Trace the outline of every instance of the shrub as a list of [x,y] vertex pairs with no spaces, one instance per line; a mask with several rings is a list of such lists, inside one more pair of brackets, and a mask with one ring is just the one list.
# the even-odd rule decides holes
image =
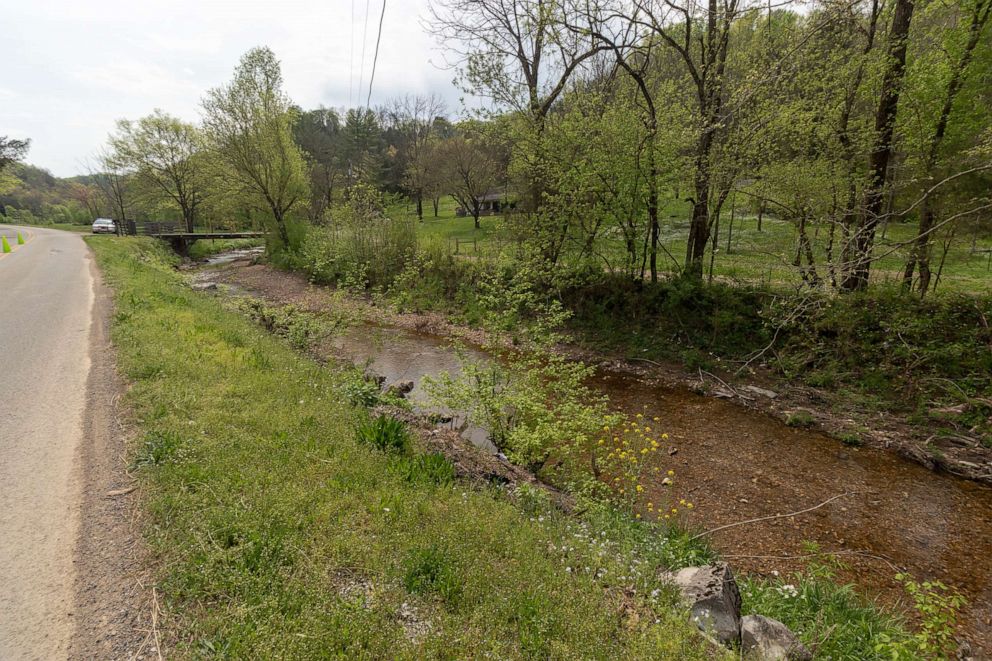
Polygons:
[[388,286],[401,272],[416,250],[416,224],[411,218],[387,216],[381,194],[373,188],[360,184],[348,189],[345,202],[332,212],[330,225],[326,227],[311,227],[302,243],[300,256],[302,267],[314,281],[360,289],[369,289]]

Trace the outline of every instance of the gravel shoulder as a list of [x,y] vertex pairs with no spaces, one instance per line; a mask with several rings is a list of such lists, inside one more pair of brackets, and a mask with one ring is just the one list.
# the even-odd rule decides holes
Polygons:
[[69,659],[161,659],[153,619],[153,597],[148,558],[140,536],[140,498],[136,483],[128,471],[127,444],[132,435],[120,402],[125,387],[116,370],[115,353],[110,340],[110,324],[113,308],[111,293],[91,261],[95,296],[90,341],[91,367],[87,385],[87,403],[84,421],[84,438],[77,455],[78,480],[81,486],[81,513],[74,563],[76,568],[75,591],[76,634],[70,642]]

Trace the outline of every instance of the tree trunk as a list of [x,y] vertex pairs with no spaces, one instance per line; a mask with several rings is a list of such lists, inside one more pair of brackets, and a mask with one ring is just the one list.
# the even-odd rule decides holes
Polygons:
[[283,212],[278,209],[273,209],[273,213],[277,226],[277,233],[284,248],[288,249],[290,244],[288,233]]
[[423,196],[419,192],[416,196],[416,211],[418,219],[422,221],[423,219]]
[[433,214],[436,219],[439,215],[439,205],[440,197],[433,197],[432,200],[433,210]]
[[658,280],[657,255],[660,233],[659,208],[658,173],[655,152],[654,136],[653,132],[649,144],[649,172],[647,208],[650,225],[650,252],[649,263],[651,282],[655,284]]
[[893,138],[900,94],[904,77],[908,36],[914,7],[914,0],[896,0],[889,40],[890,61],[883,78],[879,104],[876,113],[875,129],[876,135],[869,161],[869,178],[864,197],[862,214],[855,235],[852,239],[854,246],[853,265],[841,284],[844,291],[862,291],[868,286],[875,233],[884,205],[886,187],[888,183],[888,164],[893,152]]
[[[931,176],[936,165],[942,141],[945,135],[957,93],[963,85],[965,72],[970,63],[971,58],[992,9],[992,0],[979,0],[974,7],[969,28],[969,37],[964,50],[947,86],[942,109],[929,144],[925,163],[926,175]],[[914,272],[917,265],[919,269],[918,289],[921,295],[925,295],[931,279],[930,260],[932,241],[932,230],[935,224],[935,215],[932,203],[928,194],[923,201],[918,232],[904,271],[903,284],[908,289],[912,287]]]

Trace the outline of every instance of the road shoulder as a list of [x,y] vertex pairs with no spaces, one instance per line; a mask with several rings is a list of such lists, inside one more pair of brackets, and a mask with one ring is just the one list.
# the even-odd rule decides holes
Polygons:
[[127,444],[131,435],[120,402],[125,387],[116,369],[116,353],[110,340],[110,326],[113,310],[112,292],[103,282],[90,251],[88,258],[94,281],[93,321],[90,341],[91,367],[87,384],[87,403],[84,421],[84,436],[77,459],[81,492],[81,513],[74,561],[76,569],[75,594],[75,634],[70,642],[69,659],[129,659],[146,655],[156,659],[158,651],[152,624],[152,583],[149,577],[148,558],[140,533],[139,494],[133,477],[128,474]]

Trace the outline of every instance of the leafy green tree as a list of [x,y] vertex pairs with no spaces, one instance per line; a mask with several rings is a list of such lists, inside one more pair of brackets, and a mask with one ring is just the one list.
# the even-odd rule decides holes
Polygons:
[[165,202],[179,208],[187,232],[193,232],[197,210],[205,197],[206,183],[202,135],[195,126],[156,109],[152,114],[135,121],[121,120],[117,122],[117,132],[110,137],[110,147],[115,163],[133,173],[136,185],[142,185],[147,189],[152,202]]
[[291,211],[308,198],[309,189],[304,158],[293,137],[294,114],[290,101],[282,89],[282,76],[279,63],[270,48],[260,47],[248,51],[242,58],[230,83],[209,91],[203,102],[205,135],[221,176],[232,194],[248,196],[257,207],[263,208],[270,214],[282,245],[289,247],[287,220]]

